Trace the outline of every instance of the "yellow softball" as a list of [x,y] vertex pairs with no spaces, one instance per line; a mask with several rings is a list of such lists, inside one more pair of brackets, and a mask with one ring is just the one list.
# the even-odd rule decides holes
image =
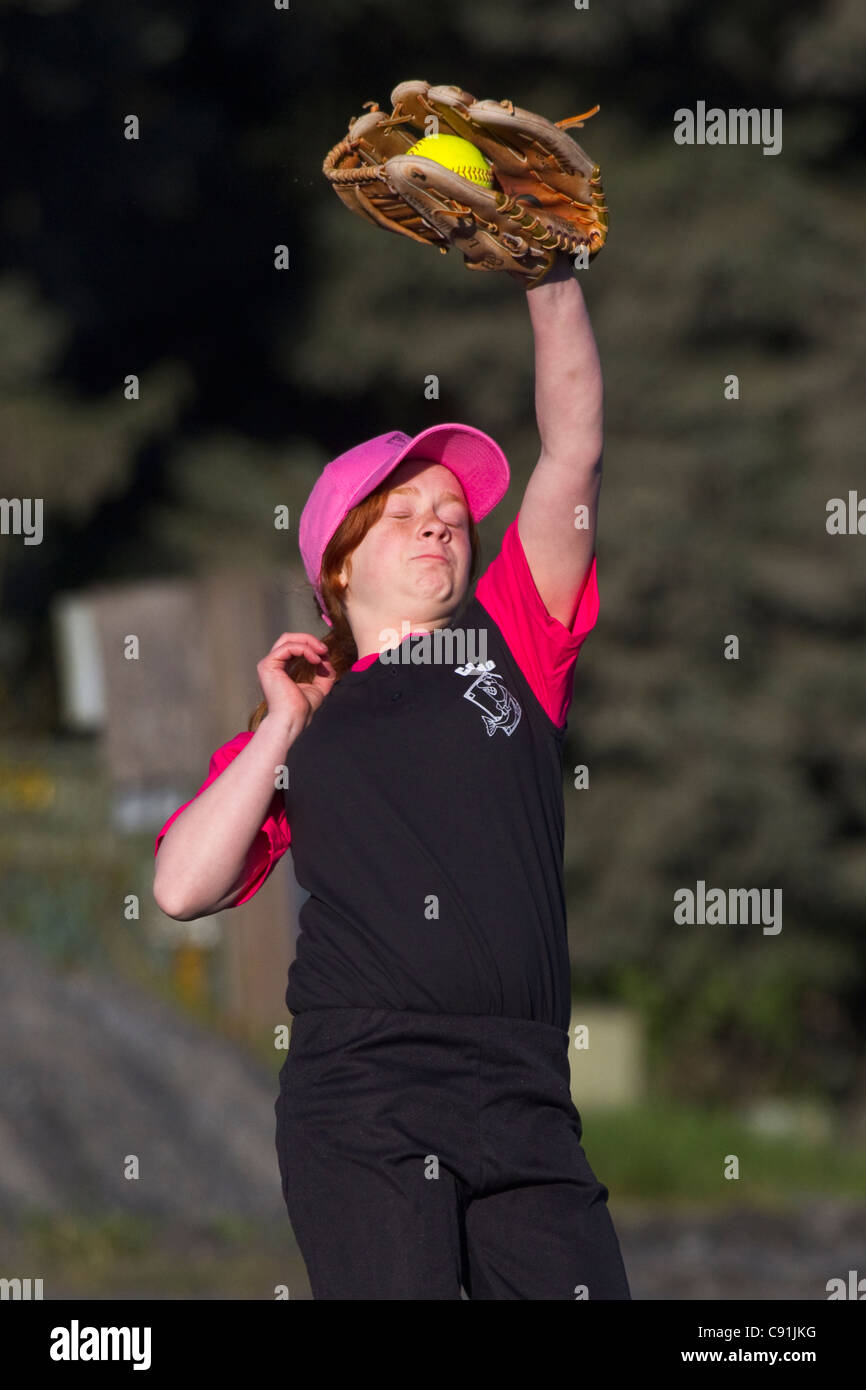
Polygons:
[[406,153],[410,155],[418,155],[432,160],[483,187],[489,188],[493,187],[492,165],[474,145],[460,137],[445,134],[427,136],[414,144]]

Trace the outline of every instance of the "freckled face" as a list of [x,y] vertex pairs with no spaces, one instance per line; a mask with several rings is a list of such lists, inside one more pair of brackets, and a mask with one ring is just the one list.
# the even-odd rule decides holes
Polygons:
[[468,505],[460,482],[446,466],[412,458],[399,465],[390,476],[392,486],[382,515],[350,557],[351,577],[344,566],[341,577],[348,581],[347,602],[349,612],[381,613],[384,620],[432,621],[447,615],[460,605],[468,585],[471,560]]

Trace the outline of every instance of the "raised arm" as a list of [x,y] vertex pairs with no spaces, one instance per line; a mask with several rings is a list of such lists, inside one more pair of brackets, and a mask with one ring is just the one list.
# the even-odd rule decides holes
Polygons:
[[518,531],[534,582],[549,613],[569,628],[574,620],[579,592],[594,555],[603,452],[603,390],[601,365],[581,286],[566,256],[540,285],[526,292],[535,348],[535,407],[541,450],[519,512]]

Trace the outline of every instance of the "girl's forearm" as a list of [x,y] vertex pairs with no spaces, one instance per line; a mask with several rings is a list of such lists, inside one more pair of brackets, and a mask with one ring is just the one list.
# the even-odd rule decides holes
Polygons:
[[153,893],[159,907],[170,916],[186,921],[207,915],[225,904],[223,900],[239,889],[248,871],[248,856],[275,795],[276,769],[285,762],[286,753],[303,729],[267,714],[248,743],[215,780],[190,803],[165,834],[157,854]]
[[535,408],[543,455],[570,465],[597,463],[603,448],[603,386],[600,360],[583,293],[569,261],[563,256],[542,284],[526,292],[535,345]]

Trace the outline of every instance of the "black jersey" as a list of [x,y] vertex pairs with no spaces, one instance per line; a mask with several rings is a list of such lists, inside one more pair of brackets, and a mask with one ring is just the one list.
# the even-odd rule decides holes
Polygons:
[[[529,570],[514,518],[471,598],[447,633],[408,636],[387,654],[366,654],[338,681],[287,754],[288,788],[277,795],[259,837],[261,859],[241,902],[256,892],[290,844],[297,881],[310,894],[300,910],[296,957],[290,966],[286,1002],[292,1014],[323,1008],[360,1007],[524,1018],[568,1029],[571,993],[563,877],[564,821],[562,747],[577,651],[598,618],[598,596],[595,557],[584,580],[571,629],[548,615]],[[253,735],[247,732],[217,752],[206,786]]]

